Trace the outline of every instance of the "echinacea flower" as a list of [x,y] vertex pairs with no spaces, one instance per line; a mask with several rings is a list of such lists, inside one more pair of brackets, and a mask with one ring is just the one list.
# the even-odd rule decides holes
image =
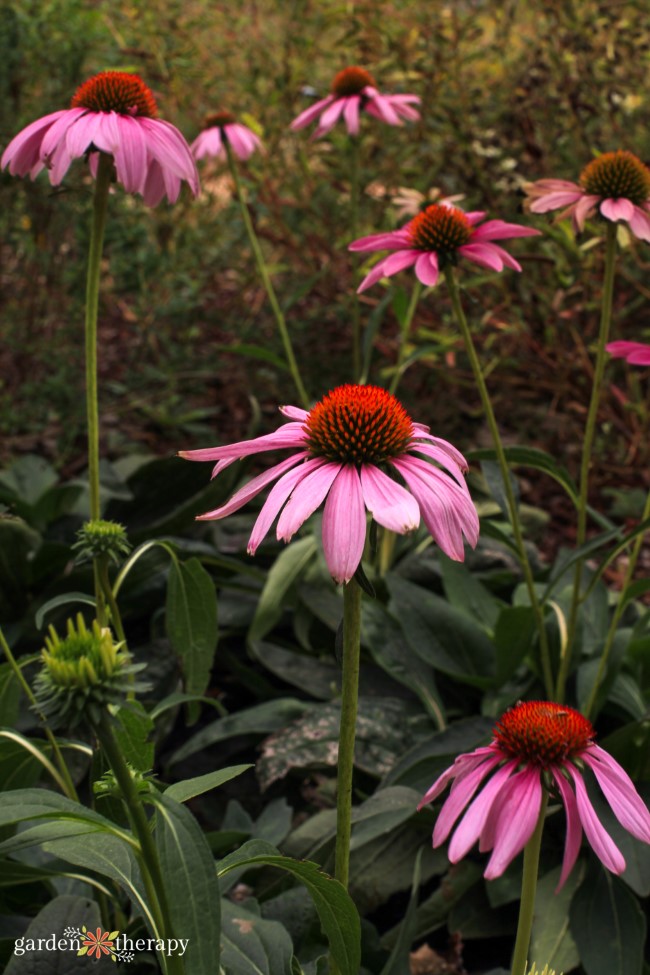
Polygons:
[[326,134],[333,128],[341,117],[344,119],[348,133],[354,136],[358,135],[360,123],[360,112],[364,111],[389,125],[397,126],[402,124],[402,119],[413,121],[419,120],[419,113],[412,106],[420,103],[419,96],[412,94],[382,94],[377,90],[375,80],[369,72],[359,66],[351,66],[337,73],[333,80],[330,94],[317,102],[301,113],[291,124],[291,130],[299,130],[318,118],[318,126],[312,138],[317,138]]
[[466,212],[446,202],[432,204],[428,206],[402,227],[395,231],[360,238],[349,245],[349,250],[359,252],[390,250],[394,253],[380,260],[360,284],[358,292],[364,291],[382,278],[391,276],[406,268],[414,266],[416,276],[423,285],[436,286],[440,273],[447,265],[456,263],[459,255],[481,266],[499,272],[505,267],[521,271],[519,263],[494,241],[508,238],[534,236],[539,234],[538,230],[497,220],[481,223],[486,214],[480,211]]
[[236,117],[231,112],[224,111],[208,115],[204,122],[203,130],[192,143],[190,148],[195,158],[199,160],[208,157],[226,157],[226,143],[230,146],[236,157],[242,160],[246,160],[257,150],[262,150],[262,143],[258,136],[248,127],[236,121]]
[[199,190],[199,178],[190,149],[181,133],[170,123],[157,118],[157,106],[152,92],[136,74],[118,71],[108,71],[95,75],[79,87],[72,99],[70,108],[54,112],[31,123],[12,140],[5,150],[0,161],[0,168],[8,167],[12,175],[36,177],[44,167],[48,167],[50,183],[55,186],[61,182],[74,159],[88,156],[91,172],[96,175],[99,151],[113,156],[117,179],[129,193],[140,193],[148,206],[156,206],[165,196],[174,203],[179,195],[182,181],[186,180],[195,196]]
[[624,358],[630,365],[650,366],[650,345],[642,343],[630,341],[621,340],[610,343],[606,346],[606,350],[613,358]]
[[632,233],[639,239],[650,241],[650,169],[631,152],[623,150],[602,154],[590,162],[581,173],[578,183],[556,179],[545,179],[529,184],[526,188],[530,211],[537,214],[561,209],[559,219],[571,216],[574,230],[583,231],[585,220],[597,213],[608,221],[627,223]]
[[501,875],[530,839],[536,827],[545,790],[564,806],[567,827],[562,869],[558,889],[564,884],[577,859],[581,843],[583,829],[592,848],[607,869],[619,875],[625,868],[625,859],[598,819],[585,785],[586,773],[592,772],[615,816],[626,830],[641,841],[650,843],[650,813],[624,769],[604,750],[593,742],[595,732],[590,722],[576,710],[555,703],[534,701],[520,703],[505,713],[495,727],[491,744],[460,756],[436,781],[424,796],[418,808],[433,801],[452,782],[451,790],[439,813],[433,833],[433,844],[435,848],[445,842],[463,812],[449,845],[448,858],[454,863],[463,858],[477,841],[481,852],[492,851],[484,876],[491,880]]
[[179,455],[193,461],[217,461],[213,476],[240,458],[271,449],[291,449],[291,455],[245,485],[224,505],[199,517],[203,520],[220,519],[238,510],[270,484],[276,481],[256,520],[248,545],[248,554],[254,554],[278,514],[277,537],[286,542],[324,501],[322,530],[324,554],[331,575],[338,582],[349,582],[360,563],[366,537],[366,508],[378,524],[401,535],[418,528],[421,515],[431,535],[445,553],[459,562],[464,559],[463,536],[475,547],[479,531],[478,518],[462,473],[468,467],[462,455],[449,443],[432,435],[426,426],[413,422],[397,399],[384,389],[367,385],[343,385],[332,390],[309,411],[292,406],[281,407],[281,411],[290,421],[272,433],[252,440],[213,448],[184,451]]

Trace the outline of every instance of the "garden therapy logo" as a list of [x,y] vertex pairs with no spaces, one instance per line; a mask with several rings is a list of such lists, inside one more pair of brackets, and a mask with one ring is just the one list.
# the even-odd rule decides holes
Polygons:
[[116,931],[108,932],[99,927],[92,931],[83,924],[80,928],[71,926],[65,928],[61,936],[53,934],[45,938],[17,938],[14,944],[14,954],[18,956],[37,951],[74,951],[80,957],[98,959],[103,956],[109,956],[113,962],[133,962],[136,952],[155,951],[163,953],[168,957],[175,955],[182,957],[187,950],[189,939],[130,938]]

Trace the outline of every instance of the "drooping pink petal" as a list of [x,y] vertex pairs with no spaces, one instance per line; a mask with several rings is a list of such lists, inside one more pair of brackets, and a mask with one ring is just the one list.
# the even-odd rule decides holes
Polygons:
[[607,352],[615,358],[624,358],[630,363],[636,365],[650,365],[650,345],[642,343],[621,340],[610,343],[606,346]]
[[534,213],[543,213],[574,204],[584,196],[584,191],[579,188],[576,190],[559,190],[554,192],[550,192],[534,200],[530,204],[530,210]]
[[416,499],[398,483],[390,478],[373,464],[362,464],[361,469],[361,486],[365,505],[377,523],[399,534],[403,534],[414,530],[418,527],[420,520],[420,511]]
[[599,208],[602,215],[606,218],[612,221],[629,221],[634,215],[634,206],[632,202],[625,198],[619,198],[615,199],[603,199]]
[[492,848],[493,851],[484,874],[486,879],[494,879],[502,874],[517,854],[523,849],[533,833],[539,817],[542,798],[542,788],[539,769],[531,766],[525,768],[510,778],[498,795],[492,805],[485,829],[489,835],[479,847],[483,850]]
[[194,195],[198,195],[199,187],[199,179],[194,160],[188,146],[180,132],[172,125],[160,119],[140,118],[140,125],[145,129],[147,140],[147,145],[150,156],[158,161],[164,173],[170,172],[180,179],[187,181]]
[[582,827],[575,797],[573,790],[559,769],[553,769],[553,776],[563,801],[566,819],[566,831],[564,853],[561,873],[556,893],[563,887],[577,859],[580,849],[582,837]]
[[391,105],[400,117],[410,121],[417,122],[420,118],[420,113],[411,105],[419,104],[421,100],[419,96],[413,95],[401,94],[387,96],[390,100]]
[[268,484],[275,480],[306,457],[306,453],[293,455],[252,479],[233,495],[229,501],[218,508],[198,516],[196,520],[219,520],[237,511],[263,490]]
[[51,158],[59,147],[61,143],[65,141],[67,133],[70,127],[76,124],[83,124],[83,118],[87,113],[87,109],[69,109],[59,114],[59,118],[51,124],[43,135],[40,150],[40,156],[49,168]]
[[117,120],[119,131],[120,141],[114,155],[117,177],[127,192],[133,193],[141,192],[147,178],[147,149],[145,135],[136,118],[125,116],[118,116]]
[[323,543],[325,558],[330,573],[337,583],[348,583],[353,576],[361,560],[366,536],[366,519],[360,480],[355,467],[349,463],[342,467],[332,485],[325,504],[322,527]]
[[434,828],[432,842],[434,848],[445,842],[461,814],[473,797],[486,776],[504,759],[501,754],[493,754],[486,758],[481,758],[473,767],[456,777],[448,797],[441,809]]
[[385,259],[380,259],[373,267],[369,273],[362,280],[357,290],[357,293],[362,293],[383,278],[385,275],[384,271]]
[[488,243],[471,244],[463,245],[457,249],[464,257],[481,266],[496,271],[501,271],[503,268],[503,261],[495,245]]
[[411,242],[409,235],[403,229],[386,233],[370,235],[357,239],[348,245],[348,250],[355,252],[363,252],[370,251],[403,249],[410,246]]
[[448,856],[451,862],[455,863],[462,859],[477,841],[482,831],[491,808],[492,804],[497,798],[500,791],[506,784],[511,774],[516,768],[517,764],[516,760],[511,760],[497,770],[481,791],[473,800],[456,829],[449,845]]
[[472,234],[471,238],[472,242],[485,241],[536,236],[540,236],[540,231],[534,228],[524,226],[518,224],[508,223],[498,219],[494,219],[486,222],[476,227]]
[[574,226],[577,230],[582,231],[584,227],[585,220],[589,218],[593,213],[600,199],[597,195],[583,194],[577,201],[571,209],[572,218]]
[[[415,423],[414,427],[417,431],[411,444],[414,450],[418,440],[423,439],[431,443],[446,454],[449,459],[463,471],[467,471],[469,467],[467,461],[460,451],[447,441],[430,433],[429,428],[421,424]],[[443,463],[447,470],[451,470],[447,463]]]
[[650,243],[650,215],[646,210],[641,207],[635,206],[633,215],[629,220],[629,225],[633,233],[639,239]]
[[650,813],[645,803],[637,792],[632,781],[625,771],[607,752],[596,745],[592,745],[581,756],[583,760],[592,770],[617,819],[626,830],[638,839],[646,843],[650,843]]
[[249,440],[219,446],[211,448],[202,448],[179,452],[179,456],[191,461],[218,461],[222,459],[237,459],[270,449],[297,447],[304,446],[307,441],[302,422],[289,422],[271,433]]
[[246,160],[257,150],[262,148],[262,144],[256,134],[252,132],[249,128],[239,123],[232,123],[225,126],[225,133],[230,143],[235,154],[239,159]]
[[[11,175],[23,177],[29,174],[33,176],[37,175],[33,171],[37,166],[39,172],[43,167],[44,163],[41,157],[41,146],[44,135],[51,126],[63,116],[67,116],[69,109],[51,113],[31,123],[18,133],[6,147],[0,160],[0,170],[8,167]],[[80,114],[79,110],[74,110],[76,115]]]
[[315,469],[326,466],[328,462],[323,458],[309,458],[298,468],[290,471],[282,476],[271,490],[257,518],[250,536],[247,549],[249,554],[254,555],[260,543],[264,539],[276,517],[296,486],[305,477]]
[[216,158],[226,153],[222,141],[221,127],[214,126],[202,131],[191,144],[190,148],[196,160],[200,160],[208,157],[212,157]]
[[320,505],[327,495],[341,468],[342,464],[328,463],[304,476],[296,486],[280,516],[277,527],[277,537],[287,543],[298,529]]
[[285,416],[293,420],[301,421],[305,421],[310,413],[306,410],[292,405],[284,405],[279,407],[279,411]]
[[[391,103],[390,96],[385,96],[378,92],[367,87],[363,92],[368,96],[369,100],[366,106],[366,110],[371,111],[371,114],[375,114],[385,122],[391,125],[398,126],[402,124],[399,116]],[[376,110],[374,113],[372,109]],[[370,95],[368,93],[372,91]]]
[[92,144],[96,145],[95,137],[101,126],[102,118],[102,113],[88,113],[79,115],[74,124],[70,125],[63,136],[65,140],[67,149],[72,158],[78,158],[84,155]]
[[437,256],[434,252],[430,253],[421,253],[416,262],[415,267],[415,272],[419,281],[426,286],[436,286],[439,276],[439,268]]
[[306,126],[320,115],[324,109],[332,103],[335,97],[331,94],[318,101],[306,109],[293,120],[290,127],[293,131],[298,130]]
[[358,96],[350,96],[346,101],[344,112],[344,118],[348,133],[354,136],[358,135],[359,131],[359,119],[360,97]]
[[[447,452],[431,443],[418,442],[420,443],[412,443],[409,447],[409,453],[416,451],[430,457],[435,460],[445,468],[458,483],[461,487],[466,488],[466,483],[462,471],[467,468],[466,462],[462,469],[457,461],[452,461]],[[463,461],[462,454],[460,460]]]
[[323,112],[319,120],[319,124],[313,136],[314,139],[326,134],[334,127],[344,111],[346,100],[345,98],[336,98]]
[[419,812],[425,805],[430,803],[442,793],[450,780],[463,777],[471,772],[487,757],[494,757],[498,752],[500,761],[502,757],[500,749],[493,743],[487,746],[482,746],[469,753],[463,753],[455,759],[453,764],[438,777],[427,791],[416,807]]
[[626,866],[624,857],[614,842],[600,822],[590,801],[580,773],[575,767],[567,763],[566,767],[574,781],[578,812],[583,827],[588,840],[593,850],[607,869],[616,874],[622,873]]
[[421,257],[421,252],[413,249],[401,250],[388,256],[383,262],[383,276],[389,277],[413,265]]
[[145,204],[151,207],[157,206],[165,196],[167,187],[165,181],[163,168],[156,160],[150,160],[148,166],[147,177],[142,188],[142,194]]

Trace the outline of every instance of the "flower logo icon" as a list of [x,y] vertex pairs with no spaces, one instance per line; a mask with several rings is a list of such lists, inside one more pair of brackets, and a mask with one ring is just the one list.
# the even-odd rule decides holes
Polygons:
[[100,958],[102,954],[115,956],[114,941],[120,932],[116,931],[110,933],[102,931],[101,927],[97,927],[96,932],[87,931],[85,926],[81,928],[84,935],[81,949],[78,952],[78,956],[82,956],[86,954],[90,957]]

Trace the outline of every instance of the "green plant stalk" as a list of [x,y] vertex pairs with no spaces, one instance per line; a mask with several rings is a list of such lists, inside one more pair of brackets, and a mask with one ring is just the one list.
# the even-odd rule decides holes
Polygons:
[[[149,901],[149,905],[161,938],[173,938],[174,935],[163,878],[157,851],[145,811],[128,766],[113,732],[108,713],[104,711],[100,720],[95,726],[97,737],[107,757],[121,791],[131,827],[138,840],[140,849],[140,866]],[[181,957],[172,954],[168,957],[162,955],[165,975],[184,975],[184,965]]]
[[349,878],[353,770],[359,682],[361,625],[361,604],[362,590],[353,578],[343,589],[343,653],[341,711],[339,739],[337,793],[337,819],[335,865],[335,877],[347,889]]
[[452,267],[448,266],[445,271],[445,275],[456,320],[461,332],[477,386],[484,412],[493,440],[507,501],[515,542],[538,632],[543,679],[548,699],[552,699],[554,687],[549,648],[543,612],[535,590],[534,579],[526,551],[510,476],[510,471],[490,398],[468,324],[461,303],[458,287]]
[[232,150],[226,137],[224,139],[228,161],[245,227],[256,262],[266,293],[277,323],[284,349],[285,358],[295,384],[302,405],[305,409],[309,409],[310,401],[302,380],[293,349],[285,318],[277,298],[266,264],[260,244],[256,233],[245,201],[242,187]]
[[[99,424],[97,362],[97,331],[100,273],[109,192],[113,169],[113,161],[110,155],[100,152],[95,187],[87,272],[85,318],[85,360],[88,461],[91,520],[99,520],[100,514],[99,441]],[[93,559],[94,583],[98,622],[103,626],[106,622],[105,607],[97,560]]]
[[[119,609],[110,580],[108,568],[109,563],[108,556],[102,555],[97,557],[98,575],[104,598],[110,614],[110,621],[121,644],[129,659],[132,660],[123,626]],[[133,689],[135,682],[135,674],[130,674],[129,681],[131,687],[126,698],[131,701],[135,699],[135,693]]]
[[58,767],[67,797],[78,802],[78,797],[75,786],[57,740],[40,711],[35,697],[24,675],[7,642],[3,632],[0,627],[0,644],[14,674],[32,708],[39,716],[43,724],[44,731],[49,742]]
[[389,388],[390,394],[395,394],[403,373],[403,367],[406,354],[406,347],[414,314],[422,291],[422,284],[417,280],[411,295],[408,308],[400,329],[400,340],[398,352],[398,356],[394,375]]
[[[353,253],[351,262],[353,272],[352,331],[353,383],[359,382],[362,370],[360,304],[360,299],[356,289],[357,285],[359,259]],[[360,188],[359,179],[359,140],[357,136],[350,136],[349,142],[350,148],[350,233],[352,242],[358,238]]]
[[527,961],[531,935],[539,866],[539,859],[543,829],[548,799],[548,795],[544,789],[538,821],[534,831],[524,850],[523,874],[518,925],[511,967],[511,975],[526,975]]
[[[625,609],[626,604],[623,597],[632,580],[638,559],[643,543],[644,535],[640,534],[635,540],[629,559],[621,592],[621,596],[612,617],[603,650],[600,656],[597,672],[584,711],[585,717],[590,718],[594,708],[598,691],[605,676],[609,657],[614,643],[619,623]],[[650,517],[650,490],[647,495],[641,521]]]
[[[607,228],[605,262],[600,323],[593,380],[584,436],[580,474],[580,487],[578,496],[576,547],[582,546],[586,539],[589,477],[597,419],[607,355],[606,349],[611,325],[617,242],[617,223],[609,222]],[[559,669],[555,697],[558,702],[563,702],[573,644],[575,638],[584,564],[584,559],[580,559],[575,566],[573,591],[568,624],[568,652]]]

